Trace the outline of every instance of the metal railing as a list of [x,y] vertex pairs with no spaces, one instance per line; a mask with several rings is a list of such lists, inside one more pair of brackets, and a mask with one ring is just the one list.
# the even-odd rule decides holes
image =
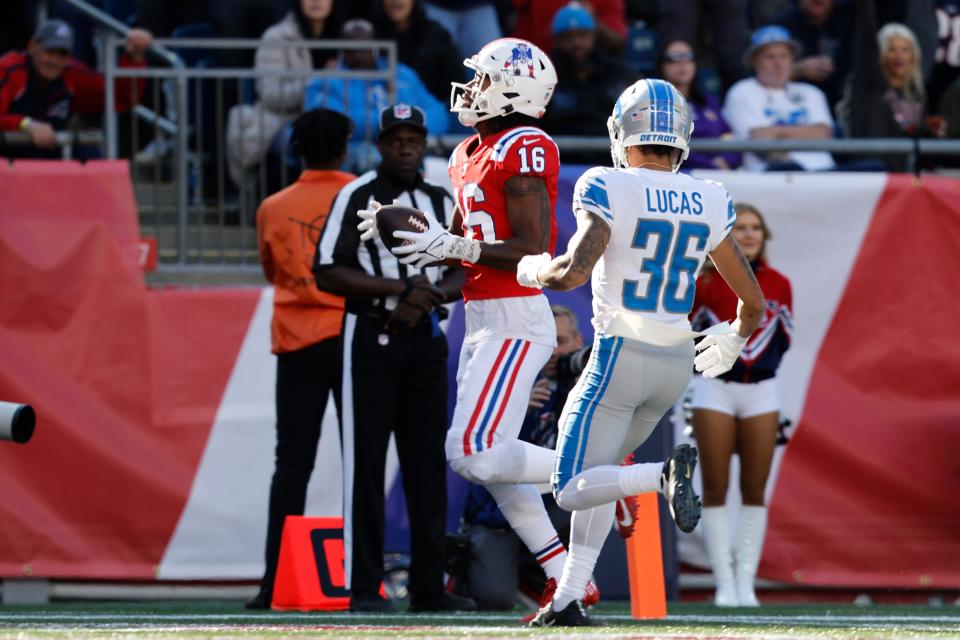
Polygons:
[[[119,35],[126,36],[132,28],[108,13],[84,0],[63,0],[61,1],[73,7],[99,26]],[[180,57],[157,40],[152,42],[147,52],[157,59],[174,68],[184,68],[185,64]],[[153,111],[142,106],[138,105],[134,112],[136,116],[149,122],[160,123],[165,129],[173,131],[173,124],[167,121]],[[113,118],[105,117],[104,127],[107,132],[106,138],[114,153],[111,157],[115,157],[115,143],[109,142],[116,139],[116,130],[110,131],[117,121]],[[38,21],[46,20],[48,8],[42,1],[38,7]],[[111,82],[105,88],[105,92],[108,96],[112,93],[114,88]],[[112,56],[108,56],[105,64],[109,65]],[[107,104],[112,104],[112,100],[105,100]]]
[[[156,154],[153,163],[133,163],[132,173],[139,200],[142,228],[158,237],[161,267],[253,270],[257,262],[251,215],[259,202],[271,190],[265,161],[259,164],[253,176],[247,174],[236,188],[226,178],[224,119],[228,108],[249,100],[243,84],[266,78],[325,78],[386,80],[391,99],[395,90],[396,47],[393,42],[340,42],[336,41],[266,42],[259,40],[185,39],[155,40],[148,51],[170,68],[131,69],[118,67],[118,41],[114,35],[104,47],[106,99],[104,132],[66,132],[56,135],[63,157],[70,158],[76,145],[100,145],[111,159],[120,156],[120,122],[114,108],[117,99],[113,79],[122,78],[154,80],[152,108],[135,101],[129,139],[131,154],[140,148],[137,122],[144,122],[153,132],[153,140],[174,139],[171,156]],[[188,68],[174,49],[218,51],[226,49],[252,49],[263,46],[295,47],[313,49],[378,49],[386,52],[387,69],[369,72],[320,70],[296,72],[244,69]],[[693,139],[692,149],[707,152],[761,152],[814,151],[866,155],[893,154],[906,156],[911,171],[920,166],[921,156],[960,156],[960,140],[888,139],[757,140]],[[555,140],[564,151],[607,153],[610,144],[605,137],[556,136]],[[115,34],[125,35],[130,27],[83,0],[63,0]],[[442,155],[462,140],[461,136],[447,135],[430,139],[431,150]],[[290,181],[288,159],[282,152],[279,163],[279,186]],[[30,144],[27,133],[11,132],[4,135],[5,144]],[[172,88],[169,109],[161,116],[160,83]],[[204,132],[204,119],[197,114],[213,107],[213,132]],[[210,234],[216,238],[213,246],[205,243]],[[212,141],[212,158],[204,147]],[[206,95],[200,86],[214,86]],[[226,83],[236,83],[232,91],[227,91]],[[205,104],[203,96],[212,97],[212,104]],[[242,98],[229,100],[228,93]]]
[[[690,144],[692,151],[712,153],[745,152],[767,153],[772,152],[815,151],[847,155],[902,155],[907,157],[910,173],[918,166],[921,156],[940,157],[960,156],[960,140],[889,138],[866,138],[850,139],[846,138],[771,140],[760,139],[694,138]],[[569,151],[607,153],[611,147],[608,137],[554,136],[554,140],[560,149]],[[446,135],[436,140],[436,146],[444,150],[451,150],[461,141],[463,137]]]
[[[384,82],[393,101],[397,63],[396,44],[389,41],[324,41],[264,42],[259,40],[173,39],[155,41],[158,46],[176,56],[172,49],[215,52],[232,49],[254,49],[263,46],[312,49],[361,50],[376,49],[385,53],[386,68],[371,70],[275,70],[171,66],[167,68],[120,68],[117,63],[118,40],[109,38],[106,49],[107,106],[105,110],[105,138],[108,157],[119,157],[121,136],[113,80],[120,78],[153,80],[153,109],[137,102],[128,137],[133,153],[142,146],[137,121],[147,122],[155,141],[172,139],[170,156],[156,154],[151,161],[131,164],[143,231],[158,238],[160,267],[219,269],[256,268],[258,261],[253,224],[256,207],[264,197],[292,181],[299,167],[287,152],[281,135],[269,159],[259,163],[251,170],[245,170],[236,185],[228,177],[227,111],[233,107],[258,101],[254,86],[267,79],[308,81],[319,78],[362,81],[369,87]],[[692,149],[708,152],[755,152],[820,151],[853,155],[897,154],[906,156],[914,168],[922,156],[960,156],[960,140],[890,139],[751,140],[693,139]],[[610,145],[606,137],[556,136],[555,140],[563,151],[606,153]],[[430,151],[442,155],[463,139],[458,134],[430,138]],[[160,87],[165,82],[172,87],[173,108],[164,116],[159,115]],[[370,138],[362,142],[373,146]]]
[[[60,131],[54,134],[56,146],[59,150],[61,159],[68,160],[74,158],[75,147],[96,147],[102,151],[104,143],[104,136],[102,130],[92,130]],[[0,133],[0,140],[4,147],[33,147],[33,142],[29,133],[25,131],[5,131]]]
[[[125,35],[131,30],[129,26],[93,5],[83,0],[61,0],[80,11],[100,26],[110,29],[121,35]],[[158,41],[154,41],[148,51],[163,59],[172,67],[184,67],[183,61],[176,54],[165,47]]]
[[[267,194],[289,183],[301,167],[286,151],[284,130],[268,139],[264,135],[266,117],[282,117],[289,123],[297,113],[267,115],[263,109],[255,109],[261,82],[272,80],[296,81],[304,85],[317,79],[361,82],[365,96],[380,90],[381,102],[392,102],[396,94],[397,50],[393,41],[264,41],[253,39],[168,39],[154,41],[160,46],[212,55],[225,50],[249,50],[264,47],[377,51],[384,62],[382,68],[358,70],[334,69],[300,70],[194,67],[148,68],[118,67],[118,39],[109,36],[105,49],[106,106],[104,114],[107,157],[120,157],[123,136],[115,106],[118,100],[114,80],[129,79],[130,101],[138,118],[130,118],[126,146],[133,159],[146,141],[137,121],[148,122],[155,148],[169,146],[169,156],[158,152],[148,161],[132,162],[131,169],[140,207],[140,222],[146,233],[158,236],[160,265],[229,265],[258,264],[253,228],[255,208]],[[245,104],[260,117],[249,125],[262,136],[253,145],[267,149],[270,157],[237,175],[236,150],[229,147],[227,127],[231,109]],[[134,84],[140,80],[152,80],[152,110],[142,104]],[[165,84],[172,104],[160,117],[161,86]],[[373,133],[368,129],[366,137],[355,144],[373,148]],[[343,107],[350,111],[350,92],[345,90]]]

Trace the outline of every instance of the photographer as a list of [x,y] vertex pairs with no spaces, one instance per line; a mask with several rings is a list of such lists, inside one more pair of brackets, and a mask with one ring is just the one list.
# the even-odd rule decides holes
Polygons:
[[422,269],[400,263],[378,237],[363,239],[358,228],[358,211],[376,209],[379,202],[394,202],[430,213],[442,222],[449,218],[453,202],[444,188],[425,182],[420,171],[426,148],[426,128],[422,109],[400,103],[381,111],[376,144],[382,160],[378,168],[345,185],[335,199],[318,245],[314,269],[318,288],[346,297],[343,330],[341,424],[344,471],[344,513],[345,573],[351,592],[350,608],[354,611],[375,612],[391,611],[393,605],[378,594],[384,575],[384,495],[386,455],[391,432],[395,437],[411,529],[410,609],[414,611],[442,611],[472,609],[473,602],[446,593],[443,588],[443,550],[446,516],[446,462],[444,450],[447,408],[447,343],[439,325],[442,304],[459,297],[464,275],[460,267],[427,266]]
[[[481,485],[469,484],[460,530],[469,540],[469,558],[462,576],[456,576],[458,592],[474,599],[479,609],[492,610],[509,610],[515,606],[518,590],[535,599],[545,591],[546,578],[537,561],[511,529],[492,496]],[[551,305],[557,331],[557,347],[533,388],[519,439],[547,448],[555,448],[558,419],[569,392],[576,382],[589,356],[590,346],[584,348],[576,316],[572,310],[562,305]],[[570,514],[558,507],[548,492],[544,499],[547,512],[565,545],[569,535]],[[599,597],[595,590],[593,597],[588,592],[587,604],[593,604]]]

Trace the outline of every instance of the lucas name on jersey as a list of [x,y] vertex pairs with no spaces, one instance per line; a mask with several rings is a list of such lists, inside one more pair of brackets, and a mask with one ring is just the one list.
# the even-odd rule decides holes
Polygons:
[[647,212],[656,213],[686,214],[700,216],[703,212],[703,201],[702,194],[697,191],[690,193],[683,191],[678,192],[674,190],[645,188],[645,199]]

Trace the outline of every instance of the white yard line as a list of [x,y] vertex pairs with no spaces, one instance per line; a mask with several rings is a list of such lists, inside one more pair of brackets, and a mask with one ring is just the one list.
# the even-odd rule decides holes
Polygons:
[[[597,629],[593,630],[577,629],[536,630],[489,626],[485,627],[441,627],[434,629],[423,627],[414,628],[418,640],[448,639],[452,637],[467,637],[473,640],[501,640],[505,638],[532,637],[538,640],[609,640],[623,638],[627,640],[665,638],[676,640],[727,640],[754,639],[765,633],[762,637],[784,640],[824,640],[824,633],[798,633],[794,631],[782,633],[742,630],[669,631],[661,629]],[[209,625],[166,625],[147,628],[116,624],[105,624],[92,629],[81,629],[95,639],[99,633],[105,633],[112,639],[127,637],[134,638],[171,636],[176,637],[204,636],[215,633],[222,638],[255,636],[261,632],[266,637],[334,637],[340,640],[358,639],[365,640],[379,636],[376,629],[367,626],[343,627],[320,626],[316,627]],[[45,634],[53,633],[78,634],[78,626],[55,625],[39,630]],[[896,636],[879,636],[906,640],[927,638],[927,634],[901,630]],[[7,635],[15,629],[0,629],[0,638],[24,638],[23,634]]]
[[[369,621],[396,621],[395,625],[389,624],[385,626],[422,626],[427,620],[458,621],[504,621],[519,622],[521,616],[517,613],[425,614],[360,614],[356,616],[344,613],[299,612],[249,613],[143,613],[86,613],[25,611],[21,612],[1,611],[0,622],[45,620],[82,621],[115,620],[120,621],[142,620],[147,621],[217,620],[242,622],[264,621],[273,622],[290,621],[324,623],[333,623],[339,625],[367,625]],[[862,615],[722,615],[680,614],[668,616],[666,623],[794,624],[811,622],[853,624],[862,623],[903,622],[960,624],[960,613],[945,612],[941,615],[872,615],[866,612]],[[593,616],[602,621],[628,622],[636,620],[627,614],[600,614]]]

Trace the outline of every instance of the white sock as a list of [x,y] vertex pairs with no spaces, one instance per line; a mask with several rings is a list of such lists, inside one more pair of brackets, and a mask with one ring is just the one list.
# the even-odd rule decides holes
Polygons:
[[573,601],[580,600],[584,597],[586,586],[591,577],[604,542],[611,529],[615,507],[613,502],[593,508],[574,512],[571,521],[571,546],[553,599],[554,611],[561,611]]
[[641,463],[626,466],[601,465],[583,471],[569,480],[557,497],[558,502],[563,509],[574,511],[582,510],[614,502],[625,497],[660,490],[660,476],[662,472],[662,463]]
[[513,454],[514,459],[520,458],[516,478],[502,481],[531,484],[550,483],[554,471],[556,455],[555,450],[542,447],[520,440],[508,440],[495,446],[507,445],[514,453],[519,447],[522,457]]
[[450,465],[453,470],[471,482],[484,485],[496,483],[515,484],[541,484],[550,482],[555,466],[555,451],[517,440],[506,440],[495,445],[491,448],[476,454],[451,460]]
[[567,554],[545,509],[539,493],[533,485],[525,484],[493,484],[486,487],[494,498],[511,527],[535,557],[548,578],[559,580]]
[[564,509],[570,511],[580,511],[608,503],[614,502],[624,496],[620,487],[620,467],[609,465],[602,465],[585,470],[570,479],[556,497],[558,504]]
[[640,463],[616,468],[620,469],[620,485],[624,497],[645,493],[661,491],[660,480],[664,463],[657,462],[653,463]]
[[531,551],[543,570],[547,578],[552,578],[559,583],[565,563],[568,557],[567,551],[555,533],[554,536],[544,544],[535,550],[530,546]]

